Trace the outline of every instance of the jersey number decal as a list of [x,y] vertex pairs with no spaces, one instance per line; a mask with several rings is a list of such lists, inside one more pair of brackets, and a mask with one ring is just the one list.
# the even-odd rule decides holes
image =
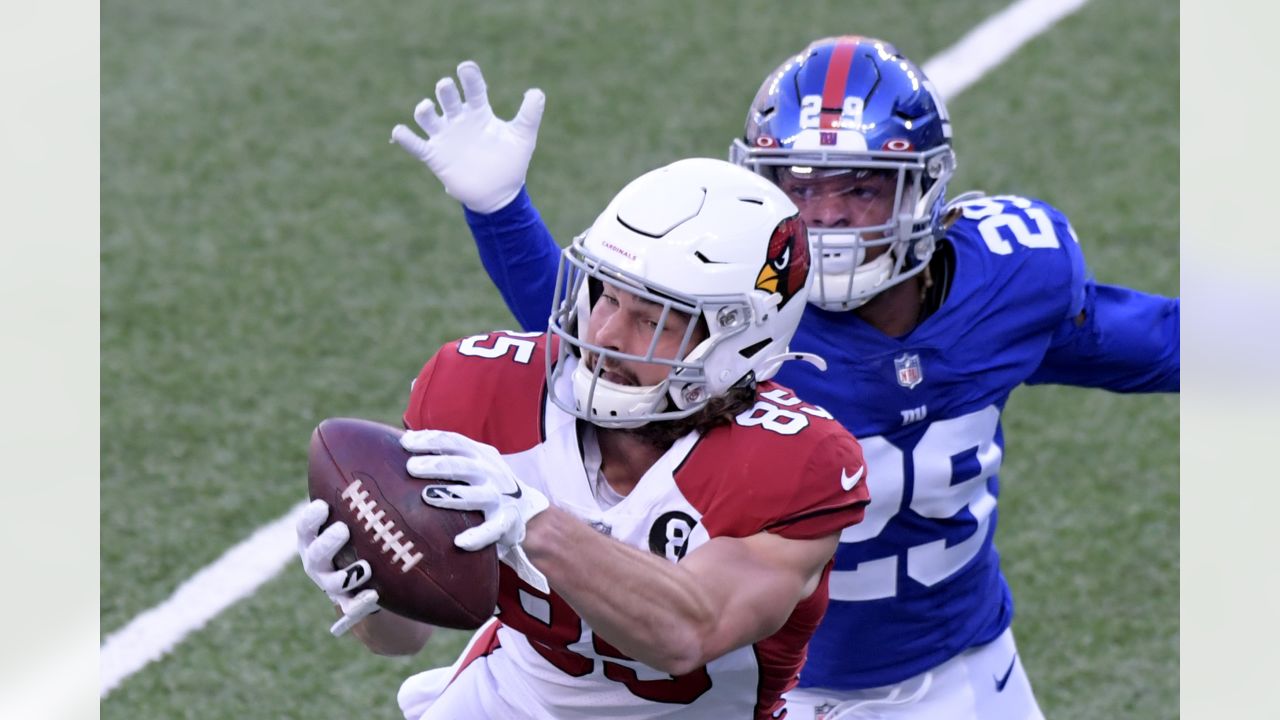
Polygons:
[[[970,536],[949,545],[945,537],[908,548],[905,554],[906,574],[925,587],[935,585],[961,569],[977,555],[989,534],[991,516],[997,501],[987,488],[987,480],[998,470],[1003,455],[994,438],[1000,411],[992,405],[966,416],[934,422],[925,432],[910,455],[913,478],[911,500],[905,508],[926,519],[949,520],[967,509],[975,526]],[[860,439],[869,472],[867,483],[872,500],[861,523],[843,530],[841,543],[861,542],[878,536],[901,510],[908,485],[906,453],[878,435]],[[834,570],[830,577],[830,596],[832,600],[863,601],[896,596],[900,561],[905,557],[901,554],[861,561],[853,570]]]
[[[820,127],[820,118],[822,111],[822,95],[809,95],[802,97],[799,124],[802,129],[812,129]],[[862,120],[864,109],[864,99],[856,96],[849,96],[844,99],[841,110],[841,127],[861,130]]]
[[809,425],[808,416],[832,419],[831,414],[821,407],[805,404],[798,398],[781,388],[776,388],[759,395],[766,400],[757,400],[753,408],[738,415],[735,419],[738,425],[745,427],[759,426],[767,430],[784,435],[794,435]]
[[[571,650],[570,646],[582,640],[584,626],[581,619],[565,601],[556,594],[546,595],[517,579],[518,600],[505,593],[499,596],[500,619],[503,623],[527,636],[533,649],[551,664],[572,677],[581,677],[593,672],[596,659]],[[712,680],[705,666],[687,674],[663,679],[641,680],[634,666],[645,667],[591,632],[591,647],[594,655],[600,658],[604,677],[621,684],[637,697],[655,702],[682,704],[692,703],[711,688]]]
[[[460,355],[491,359],[496,359],[511,355],[516,363],[529,364],[536,346],[534,340],[524,339],[538,337],[542,333],[520,333],[510,332],[503,334],[487,334],[468,337],[459,342],[458,351]],[[480,344],[488,340],[493,340],[491,347]]]
[[1030,248],[1059,248],[1060,244],[1050,219],[1043,209],[1036,207],[1026,198],[1011,196],[997,196],[992,198],[981,198],[962,204],[962,213],[967,218],[980,221],[977,227],[988,248],[996,254],[1007,255],[1013,252],[1012,246],[1000,231],[1005,229],[1019,245]]

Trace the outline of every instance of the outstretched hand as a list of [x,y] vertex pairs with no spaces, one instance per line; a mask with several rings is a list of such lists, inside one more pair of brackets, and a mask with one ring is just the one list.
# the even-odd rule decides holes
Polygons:
[[545,96],[540,89],[527,89],[520,109],[511,121],[498,119],[489,104],[486,84],[478,64],[468,60],[457,67],[465,101],[452,77],[442,78],[436,85],[436,95],[442,116],[430,98],[423,99],[414,110],[415,121],[427,136],[426,140],[403,124],[395,125],[390,140],[427,165],[444,185],[446,192],[474,212],[488,214],[505,207],[517,196],[524,184],[545,105]]

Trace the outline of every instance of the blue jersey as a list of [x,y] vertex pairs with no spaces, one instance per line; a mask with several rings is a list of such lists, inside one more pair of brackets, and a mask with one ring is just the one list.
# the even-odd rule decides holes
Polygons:
[[[792,343],[793,349],[822,355],[830,365],[825,373],[804,363],[787,363],[776,378],[803,398],[822,405],[862,442],[871,500],[862,523],[844,530],[831,576],[829,608],[811,643],[800,686],[856,690],[899,682],[939,665],[966,649],[992,641],[1012,622],[1013,604],[993,540],[997,524],[998,473],[1005,446],[999,418],[1011,391],[1022,383],[1055,382],[1121,391],[1177,391],[1180,371],[1179,301],[1093,283],[1067,218],[1046,203],[1009,195],[968,202],[944,240],[952,259],[945,301],[916,328],[901,338],[888,337],[852,313],[808,308]],[[523,191],[513,204],[491,215],[466,214],[487,269],[525,329],[545,328],[559,251]]]

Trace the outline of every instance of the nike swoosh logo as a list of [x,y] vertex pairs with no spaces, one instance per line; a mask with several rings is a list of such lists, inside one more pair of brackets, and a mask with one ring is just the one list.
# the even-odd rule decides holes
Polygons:
[[449,490],[447,486],[429,486],[423,489],[422,493],[424,501],[429,498],[434,499],[451,499],[455,500],[460,499],[456,494]]
[[845,491],[851,491],[862,477],[865,472],[865,465],[862,465],[855,474],[851,476],[847,475],[845,469],[842,467],[840,483]]
[[349,590],[361,580],[365,574],[365,567],[361,564],[357,563],[347,568],[345,574],[342,586],[344,590]]
[[514,492],[506,493],[502,493],[502,495],[510,497],[514,499],[519,499],[522,495],[522,488],[517,484]]
[[995,678],[995,685],[997,692],[1002,692],[1009,680],[1016,663],[1017,656],[1016,652],[1009,666],[1002,678]]

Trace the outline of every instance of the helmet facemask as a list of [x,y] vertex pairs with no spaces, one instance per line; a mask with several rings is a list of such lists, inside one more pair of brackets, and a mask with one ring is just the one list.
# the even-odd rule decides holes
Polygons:
[[851,35],[818,39],[779,65],[762,83],[747,115],[745,131],[730,147],[730,161],[775,181],[780,168],[825,172],[891,172],[898,182],[891,212],[875,224],[858,227],[824,227],[812,213],[805,213],[816,274],[808,301],[826,310],[849,310],[859,307],[877,294],[923,271],[943,231],[942,222],[946,185],[955,169],[949,118],[942,97],[920,69],[887,42],[862,36]]
[[[941,229],[938,211],[956,161],[949,145],[921,153],[870,151],[855,155],[833,151],[812,153],[770,148],[751,148],[738,139],[731,149],[731,160],[781,185],[780,174],[837,172],[890,174],[894,184],[892,208],[884,222],[850,227],[821,227],[809,222],[808,235],[814,272],[809,302],[825,310],[846,311],[860,307],[877,294],[923,271],[932,254]],[[886,251],[867,261],[870,249],[888,247]],[[804,201],[793,196],[798,206],[804,207]]]
[[[581,235],[562,254],[555,298],[559,299],[549,321],[549,330],[560,342],[548,344],[549,397],[560,409],[605,428],[634,428],[652,422],[682,419],[700,411],[712,397],[728,389],[708,380],[708,357],[717,346],[746,329],[753,310],[751,299],[743,295],[691,297],[655,284],[589,254]],[[651,342],[643,353],[628,353],[590,341],[592,309],[601,301],[606,286],[657,306],[658,317]],[[607,380],[602,374],[618,367],[618,363],[639,363],[668,366],[668,375],[656,385],[631,385]],[[672,357],[662,357],[658,345],[666,329],[681,316],[688,321]],[[569,372],[571,393],[564,393],[563,376]],[[695,343],[700,332],[707,336]]]

